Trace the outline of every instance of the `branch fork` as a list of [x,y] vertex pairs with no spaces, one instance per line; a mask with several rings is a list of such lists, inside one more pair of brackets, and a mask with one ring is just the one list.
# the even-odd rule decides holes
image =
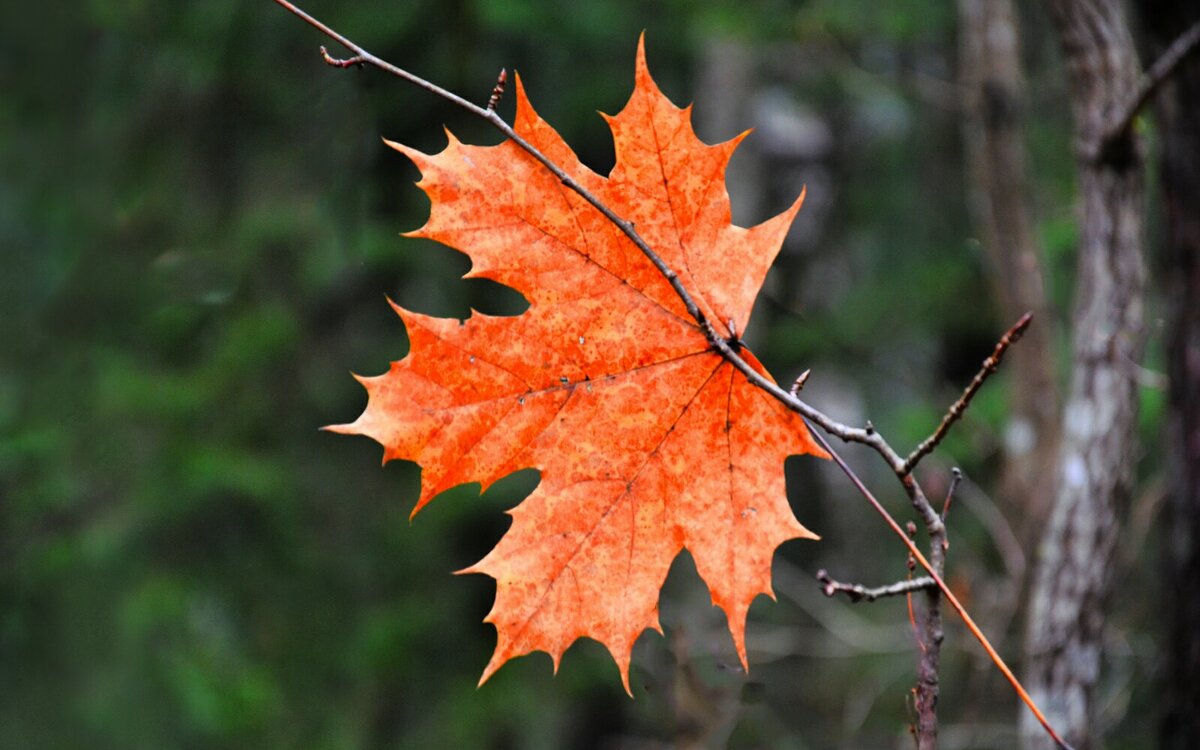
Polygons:
[[1132,144],[1127,142],[1135,120],[1183,61],[1200,49],[1200,22],[1197,22],[1178,36],[1144,73],[1138,87],[1126,101],[1119,106],[1093,139],[1082,144],[1082,155],[1088,160],[1097,162],[1112,158],[1120,158],[1121,148],[1131,148]]
[[[733,321],[729,321],[730,337],[720,336],[675,273],[635,230],[633,223],[619,216],[539,150],[520,136],[494,109],[503,90],[503,72],[485,108],[375,56],[287,0],[273,1],[354,54],[346,59],[335,58],[322,46],[320,55],[327,64],[339,68],[370,65],[443,98],[492,125],[547,169],[565,186],[580,196],[623,233],[665,278],[714,349],[756,386],[802,416],[817,443],[826,450],[862,495],[904,543],[912,557],[927,571],[928,576],[904,583],[925,591],[928,599],[923,619],[922,649],[915,700],[918,716],[916,731],[919,747],[936,747],[939,647],[943,636],[939,600],[945,597],[1058,746],[1068,749],[944,581],[945,529],[942,515],[935,511],[911,473],[922,458],[933,450],[985,380],[995,371],[1003,352],[1029,324],[1029,314],[1010,329],[984,367],[954,405],[935,432],[906,458],[900,456],[869,422],[864,428],[848,427],[797,398],[808,373],[801,375],[788,392],[757,371],[740,354],[742,344]],[[928,559],[818,430],[811,430],[813,424],[846,442],[858,442],[874,449],[893,470],[926,528],[931,543]],[[875,590],[862,588],[860,593],[852,584],[849,590],[864,599]],[[845,585],[830,581],[836,594]]]

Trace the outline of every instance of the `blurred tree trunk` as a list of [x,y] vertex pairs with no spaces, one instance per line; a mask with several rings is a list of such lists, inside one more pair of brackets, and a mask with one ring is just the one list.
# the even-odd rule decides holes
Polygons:
[[1004,462],[999,495],[1006,507],[1022,514],[1025,537],[1040,529],[1050,505],[1057,455],[1059,398],[1054,369],[1053,328],[1045,291],[1042,256],[1034,237],[1027,201],[1028,191],[1023,122],[1025,104],[1017,16],[1012,0],[959,0],[959,71],[963,102],[963,134],[972,212],[991,266],[993,287],[1002,322],[1009,324],[1027,311],[1034,312],[1034,323],[1011,355],[1010,421],[1005,431]]
[[[1054,0],[1048,3],[1066,66],[1079,157],[1080,237],[1072,328],[1072,372],[1062,420],[1062,442],[1054,504],[1039,549],[1027,620],[1026,685],[1058,731],[1079,750],[1098,747],[1094,691],[1100,673],[1105,604],[1114,578],[1110,568],[1121,514],[1127,503],[1133,477],[1137,396],[1134,374],[1142,350],[1145,271],[1143,252],[1143,162],[1139,144],[1128,128],[1098,147],[1113,124],[1109,121],[1136,92],[1140,69],[1130,29],[1118,0]],[[1051,748],[1053,744],[1027,712],[1021,711],[1021,735],[1025,748]]]
[[[1194,56],[1179,67],[1158,94],[1157,119],[1161,136],[1160,168],[1166,223],[1163,279],[1167,296],[1169,399],[1167,447],[1170,452],[1170,492],[1165,531],[1164,621],[1169,634],[1164,655],[1164,713],[1160,746],[1169,750],[1200,748],[1200,58]],[[1140,15],[1147,60],[1157,59],[1178,34],[1200,21],[1200,4],[1193,0],[1140,0],[1136,5]]]

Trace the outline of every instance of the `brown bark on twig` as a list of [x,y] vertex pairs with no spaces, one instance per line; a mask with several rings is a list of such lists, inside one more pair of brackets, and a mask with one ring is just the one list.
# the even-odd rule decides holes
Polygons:
[[1044,730],[1056,747],[1074,750],[1058,734],[1020,682],[943,580],[945,553],[945,527],[911,474],[898,475],[916,510],[923,520],[930,537],[930,554],[927,558],[838,453],[834,451],[822,434],[814,430],[813,437],[826,450],[856,488],[906,546],[909,552],[930,575],[937,587],[937,591],[928,591],[928,605],[922,627],[922,656],[918,666],[918,685],[916,693],[916,706],[918,713],[918,748],[937,748],[936,704],[938,695],[937,673],[939,666],[940,645],[944,635],[941,625],[939,593],[949,603]]
[[[1145,274],[1143,251],[1143,165],[1139,142],[1128,129],[1096,159],[1087,146],[1111,127],[1110,117],[1138,86],[1139,66],[1130,31],[1119,0],[1055,0],[1050,6],[1068,72],[1070,97],[1081,155],[1078,162],[1081,209],[1075,308],[1072,319],[1073,357],[1069,390],[1063,416],[1061,459],[1054,505],[1040,546],[1027,623],[1027,678],[1033,695],[1072,744],[1081,749],[1097,747],[1094,692],[1101,666],[1104,605],[1113,581],[1111,566],[1120,517],[1130,493],[1134,467],[1137,394],[1130,364],[1141,360]],[[1022,739],[1025,748],[1049,747],[1044,734],[1023,716]]]
[[[494,110],[476,105],[370,53],[286,0],[273,1],[354,53],[352,58],[339,61],[322,48],[322,55],[328,64],[342,68],[359,64],[370,65],[410,82],[455,104],[491,124],[616,226],[667,280],[713,349],[743,374],[747,380],[803,417],[815,441],[824,448],[926,571],[936,587],[927,591],[927,606],[922,619],[922,657],[919,663],[916,695],[918,747],[924,750],[933,750],[937,742],[938,673],[940,645],[944,637],[940,609],[941,596],[947,600],[1057,745],[1066,747],[997,652],[943,580],[945,553],[945,526],[911,473],[920,456],[905,461],[869,423],[863,429],[842,425],[781,388],[752,367],[740,355],[741,345],[735,321],[727,321],[727,336],[719,335],[675,273],[636,231],[632,223],[619,216],[508,125]],[[863,443],[874,449],[894,471],[930,536],[930,553],[927,558],[821,434],[812,429],[811,422],[846,441]]]
[[1040,528],[1049,508],[1057,457],[1059,393],[1054,364],[1054,327],[1045,287],[1042,252],[1036,241],[1028,201],[1030,195],[1024,139],[1025,85],[1021,67],[1019,22],[1013,0],[959,0],[959,75],[963,100],[962,130],[968,175],[969,204],[990,266],[992,287],[1002,320],[1012,320],[1027,310],[1033,312],[1036,324],[1029,330],[1022,345],[1012,353],[1009,418],[1005,431],[999,495],[1005,507],[1021,511],[1027,533]]
[[949,431],[950,427],[965,413],[972,399],[988,378],[996,372],[1009,347],[1021,338],[1032,322],[1032,313],[1026,312],[1002,337],[996,345],[991,355],[984,360],[980,369],[958,399],[952,404],[933,434],[919,444],[905,460],[902,468],[906,474],[925,456],[932,452]]
[[[1192,56],[1162,88],[1156,102],[1156,117],[1161,145],[1159,161],[1166,224],[1163,280],[1167,299],[1169,402],[1166,445],[1169,458],[1169,495],[1164,521],[1163,620],[1166,632],[1161,678],[1163,683],[1160,746],[1166,750],[1189,750],[1200,747],[1200,57]],[[1145,38],[1143,46],[1151,60],[1181,46],[1173,37],[1182,27],[1200,31],[1200,5],[1193,0],[1141,0],[1136,4]]]
[[822,592],[829,598],[841,593],[850,601],[856,603],[861,601],[872,602],[882,598],[909,594],[913,592],[936,588],[936,583],[931,577],[925,576],[913,579],[907,579],[883,586],[873,587],[867,587],[860,584],[851,584],[834,580],[825,569],[817,571],[816,577],[821,584]]
[[[1193,21],[1192,25],[1179,36],[1169,40],[1169,45],[1158,53],[1157,59],[1146,72],[1135,94],[1127,99],[1115,116],[1111,117],[1110,122],[1093,149],[1093,155],[1097,156],[1122,138],[1124,133],[1131,128],[1135,119],[1161,87],[1175,72],[1178,67],[1200,48],[1200,21]],[[1155,23],[1156,19],[1150,18],[1149,23]],[[1175,28],[1168,31],[1175,34]]]

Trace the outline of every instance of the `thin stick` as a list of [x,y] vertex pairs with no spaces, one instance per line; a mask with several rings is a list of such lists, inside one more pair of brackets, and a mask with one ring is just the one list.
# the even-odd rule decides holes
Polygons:
[[[907,614],[914,640],[920,649],[923,663],[930,658],[930,653],[923,638],[917,623],[912,595],[910,591],[905,597]],[[911,581],[916,567],[916,560],[911,554],[907,554],[906,558],[907,580]],[[905,530],[910,540],[915,540],[916,534],[916,524],[911,520],[905,523]],[[914,708],[921,704],[919,688],[913,688]],[[920,712],[918,712],[918,721],[912,727],[913,732],[918,735],[918,744],[920,741],[919,729],[920,719]],[[935,584],[932,590],[928,589],[931,599],[936,598],[937,593]],[[938,648],[936,642],[933,647]],[[946,549],[945,544],[942,549]]]
[[[631,241],[668,281],[704,334],[712,342],[723,341],[676,274],[636,232],[632,223],[620,217],[546,156],[521,136],[493,110],[478,106],[420,77],[375,56],[287,0],[273,0],[278,4],[354,53],[353,60],[376,67],[445,99],[491,124],[552,173],[560,182],[583,198],[615,226]],[[745,370],[758,375],[746,362],[742,361]],[[342,67],[339,61],[334,61],[335,66]],[[737,357],[727,345],[730,355]],[[758,380],[768,382],[759,375]]]
[[448,101],[491,124],[546,168],[563,184],[590,204],[623,233],[668,281],[688,312],[714,348],[752,383],[807,419],[843,440],[868,444],[881,453],[895,472],[902,466],[902,459],[875,433],[841,424],[787,392],[749,365],[735,350],[741,346],[732,336],[729,341],[717,333],[677,275],[635,230],[633,224],[617,215],[589,191],[518,134],[495,111],[480,107],[420,77],[377,57],[304,11],[288,0],[273,0],[278,4],[353,53],[347,60],[337,60],[326,53],[322,56],[328,63],[337,67],[360,64],[370,65],[415,85]]
[[1125,135],[1138,115],[1145,107],[1156,93],[1185,59],[1200,48],[1200,20],[1173,41],[1144,74],[1137,91],[1118,112],[1096,143],[1091,154],[1095,158],[1103,154],[1104,150]]
[[903,462],[903,473],[909,473],[922,458],[932,452],[945,436],[951,427],[965,412],[971,400],[990,376],[995,373],[1003,357],[1009,346],[1019,340],[1032,321],[1032,312],[1026,312],[999,340],[992,353],[982,364],[980,369],[957,400],[952,404],[934,433],[920,444]]
[[488,101],[486,109],[489,111],[495,110],[505,90],[507,75],[506,69],[502,68],[498,74],[497,81],[494,87],[491,95]]
[[813,436],[830,455],[845,475],[908,548],[909,552],[928,573],[942,594],[959,615],[970,632],[982,646],[1021,699],[1032,712],[1052,739],[1064,750],[1074,750],[1056,732],[1017,678],[937,572],[933,568],[925,556],[894,519],[822,435],[814,429]]
[[881,598],[904,595],[916,591],[937,587],[932,577],[924,576],[919,578],[902,580],[888,585],[869,588],[862,585],[845,583],[834,580],[824,569],[818,571],[817,578],[822,585],[822,592],[828,597],[832,597],[839,593],[845,594],[850,601],[856,603],[862,601],[872,602]]
[[349,58],[342,59],[331,56],[326,47],[322,45],[319,50],[323,60],[330,66],[344,69],[349,67],[356,66],[361,67],[365,62],[365,60],[360,54]]
[[948,487],[941,514],[941,519],[945,522],[957,488],[963,477],[962,471],[957,467],[952,468],[952,477]]
[[[338,60],[325,53],[322,57],[335,67],[368,64],[430,92],[490,123],[548,170],[564,185],[585,200],[623,233],[667,280],[713,348],[754,384],[812,423],[845,441],[867,444],[883,457],[900,479],[932,537],[944,534],[944,526],[909,472],[904,459],[873,429],[853,428],[837,422],[784,390],[756,370],[737,353],[741,345],[732,329],[728,339],[719,335],[675,273],[635,230],[632,223],[620,217],[536,148],[519,135],[494,111],[476,105],[426,80],[375,56],[287,0],[273,1],[355,54],[350,59]],[[931,564],[821,435],[810,428],[813,436],[829,453],[920,562],[1015,688],[1059,745],[1066,748],[1016,679],[946,586]],[[934,597],[927,626],[937,629],[936,601]],[[935,545],[931,554],[941,560],[940,545]]]
[[[917,624],[912,595],[909,592],[906,596],[906,606],[907,614],[914,640],[922,653],[923,658],[927,657],[928,651],[923,640],[920,636],[920,632]],[[914,687],[913,691],[914,697],[917,691]],[[931,577],[929,582],[933,583]],[[910,554],[909,559],[912,559]],[[916,731],[914,726],[914,733]]]
[[789,391],[790,396],[796,397],[805,385],[811,373],[811,369],[805,369],[794,381]]

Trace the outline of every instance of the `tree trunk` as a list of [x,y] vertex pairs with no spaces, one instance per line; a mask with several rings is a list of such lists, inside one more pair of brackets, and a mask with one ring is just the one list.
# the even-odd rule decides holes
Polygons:
[[1028,190],[1023,124],[1025,102],[1017,16],[1012,0],[959,0],[959,74],[964,105],[963,132],[972,212],[990,262],[993,289],[1002,321],[1007,325],[1028,311],[1034,312],[1034,323],[1010,354],[1011,369],[1010,420],[1005,432],[1004,459],[999,495],[1004,507],[1021,515],[1026,538],[1041,527],[1050,506],[1057,457],[1059,396],[1054,370],[1053,329],[1044,286],[1043,264],[1027,204]]
[[[1165,523],[1164,621],[1168,636],[1164,655],[1161,747],[1167,750],[1200,748],[1200,56],[1192,54],[1163,86],[1157,98],[1157,120],[1161,137],[1160,171],[1166,216],[1164,282],[1167,301],[1169,398],[1167,446],[1170,453],[1170,491]],[[1179,33],[1200,21],[1200,5],[1193,0],[1141,0],[1137,3],[1148,61],[1157,58]]]
[[[1027,687],[1060,733],[1079,750],[1097,747],[1094,692],[1101,666],[1104,609],[1113,578],[1110,566],[1121,516],[1131,490],[1135,455],[1136,391],[1134,374],[1142,349],[1145,272],[1143,253],[1143,165],[1138,140],[1127,130],[1101,150],[1092,147],[1110,126],[1109,120],[1136,91],[1140,70],[1129,26],[1117,0],[1055,0],[1049,3],[1066,65],[1079,152],[1080,242],[1072,328],[1072,372],[1062,420],[1062,442],[1054,504],[1039,550],[1028,615],[1026,653]],[[1026,711],[1021,714],[1021,732],[1024,748],[1053,748],[1047,736]]]

